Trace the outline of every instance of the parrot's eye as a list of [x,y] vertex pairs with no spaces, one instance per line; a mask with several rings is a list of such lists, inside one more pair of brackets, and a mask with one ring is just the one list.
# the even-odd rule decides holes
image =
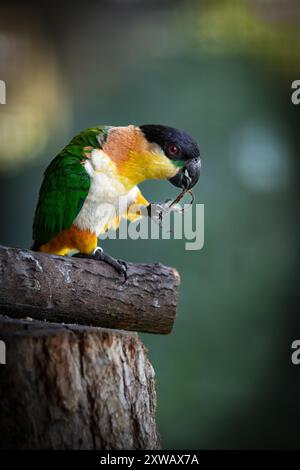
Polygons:
[[179,154],[179,149],[176,145],[172,144],[171,143],[168,147],[168,154],[171,156],[175,156]]

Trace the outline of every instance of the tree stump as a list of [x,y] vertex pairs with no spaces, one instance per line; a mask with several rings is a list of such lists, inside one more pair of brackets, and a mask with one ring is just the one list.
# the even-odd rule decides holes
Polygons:
[[0,365],[0,449],[160,449],[160,441],[155,419],[156,399],[154,371],[147,357],[145,348],[136,333],[78,326],[69,326],[29,320],[16,320],[0,316],[0,336],[6,345],[6,365]]

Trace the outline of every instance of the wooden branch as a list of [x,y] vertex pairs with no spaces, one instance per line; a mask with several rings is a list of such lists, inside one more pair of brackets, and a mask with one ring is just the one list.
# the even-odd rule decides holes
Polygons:
[[16,318],[28,317],[53,322],[75,323],[95,326],[164,334],[170,333],[175,319],[178,296],[179,275],[175,269],[157,264],[128,264],[128,281],[124,284],[124,278],[116,273],[114,269],[103,262],[56,256],[19,249],[0,246],[0,312]]
[[146,354],[145,348],[136,333],[132,333],[79,326],[67,326],[59,324],[11,319],[0,315],[0,339],[5,342],[7,363],[0,367],[0,426],[1,432],[0,449],[160,449],[160,440],[155,421],[156,398],[154,372]]

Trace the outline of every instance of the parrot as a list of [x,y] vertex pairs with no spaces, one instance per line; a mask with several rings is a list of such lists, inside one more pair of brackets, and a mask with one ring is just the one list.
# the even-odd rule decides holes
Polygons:
[[[146,209],[149,216],[155,208],[143,195],[138,185],[146,180],[159,179],[167,180],[172,184],[183,189],[190,189],[199,181],[201,162],[199,146],[195,139],[186,132],[165,125],[146,124],[138,126],[131,124],[127,126],[108,126],[102,125],[86,129],[75,136],[65,148],[54,158],[46,169],[40,189],[32,229],[33,244],[31,250],[63,256],[74,256],[102,261],[110,265],[127,279],[127,265],[125,261],[115,259],[98,246],[98,238],[109,229],[117,229],[122,218],[132,221],[140,217],[140,208]],[[124,201],[123,205],[119,204],[120,198]]]

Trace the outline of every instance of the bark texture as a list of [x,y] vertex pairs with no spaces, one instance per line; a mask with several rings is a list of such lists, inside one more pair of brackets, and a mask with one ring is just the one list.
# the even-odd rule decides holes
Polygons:
[[[155,421],[156,395],[153,369],[147,358],[146,351],[137,334],[99,328],[58,325],[29,320],[16,320],[0,315],[0,339],[5,342],[7,363],[0,366],[0,448],[5,449],[17,448],[24,449],[160,449],[160,442]],[[20,255],[21,271],[23,256],[31,264],[33,272],[40,270],[39,262],[44,272],[48,258],[36,257],[29,253]],[[27,281],[31,290],[34,276]],[[49,258],[49,263],[58,263]]]
[[30,317],[51,322],[63,322],[154,333],[170,333],[175,319],[178,297],[179,275],[175,269],[158,264],[144,265],[128,263],[128,281],[124,284],[124,278],[116,273],[114,269],[103,262],[55,256],[19,249],[0,246],[0,307],[1,313],[17,318]]

